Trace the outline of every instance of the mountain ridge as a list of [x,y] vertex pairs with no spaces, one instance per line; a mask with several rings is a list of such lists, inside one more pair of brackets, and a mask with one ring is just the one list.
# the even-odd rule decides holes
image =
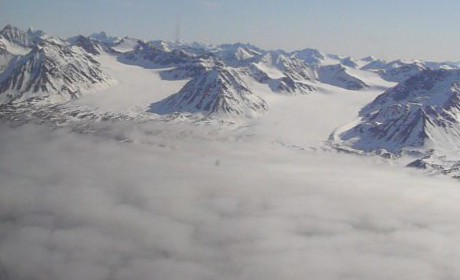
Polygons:
[[[185,86],[177,92],[172,92],[163,100],[152,100],[150,112],[163,112],[177,113],[183,111],[213,115],[221,115],[225,112],[242,116],[264,111],[268,108],[260,95],[248,85],[256,84],[265,87],[273,94],[298,95],[320,93],[324,87],[329,87],[355,91],[379,90],[390,86],[392,82],[409,76],[430,67],[441,67],[440,64],[427,64],[417,61],[412,64],[401,61],[386,62],[373,57],[357,59],[351,57],[327,54],[311,49],[288,52],[281,50],[273,51],[261,49],[253,45],[240,43],[211,46],[197,43],[187,44],[182,42],[150,41],[127,37],[121,38],[111,36],[104,32],[94,33],[88,36],[77,35],[64,40],[46,35],[41,31],[22,31],[15,27],[8,25],[0,33],[0,37],[9,45],[0,49],[0,81],[0,102],[19,102],[28,98],[48,96],[56,102],[65,102],[76,98],[92,88],[110,86],[111,77],[103,71],[104,66],[98,62],[100,55],[109,55],[117,58],[118,62],[153,70],[159,70],[160,76],[165,81],[186,80]],[[216,102],[223,107],[205,106],[190,101],[195,100],[204,100],[211,87],[218,100],[226,100],[230,102]],[[41,54],[42,58],[32,63],[32,57],[38,55],[37,49],[41,44],[53,50],[53,55]],[[38,74],[30,72],[33,67],[37,72],[41,61],[48,62],[50,66],[42,67]],[[9,46],[16,46],[26,53],[8,51]],[[53,69],[61,69],[53,79],[49,78]],[[165,109],[164,104],[170,104],[169,109]],[[78,68],[84,69],[80,74]],[[229,104],[237,107],[232,109]]]

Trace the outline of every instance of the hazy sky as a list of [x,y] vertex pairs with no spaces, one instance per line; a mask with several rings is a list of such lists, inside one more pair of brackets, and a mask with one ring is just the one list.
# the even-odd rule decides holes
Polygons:
[[460,60],[458,25],[460,14],[460,1],[455,0],[266,0],[87,0],[0,0],[0,25],[9,23],[25,28],[31,26],[45,31],[53,35],[66,36],[89,33],[103,30],[115,35],[123,36],[127,35],[144,39],[157,39],[174,40],[176,25],[180,21],[181,31],[181,39],[188,42],[195,41],[210,43],[248,42],[267,49],[276,49],[280,48],[290,50],[310,47],[333,53],[357,56],[373,55],[388,58],[418,58],[434,60]]

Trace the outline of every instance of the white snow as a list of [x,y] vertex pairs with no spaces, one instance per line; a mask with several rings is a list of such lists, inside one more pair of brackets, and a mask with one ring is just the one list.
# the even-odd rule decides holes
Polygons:
[[8,52],[14,55],[24,55],[30,52],[32,48],[28,48],[15,44],[12,43],[1,36],[0,37],[0,45],[3,45]]
[[163,70],[168,69],[146,69],[138,66],[123,64],[117,61],[115,56],[107,55],[103,55],[98,58],[102,65],[102,70],[116,80],[116,84],[106,89],[93,94],[88,94],[73,102],[74,105],[81,106],[87,106],[101,112],[118,112],[130,115],[138,115],[147,111],[149,105],[177,92],[186,84],[187,80],[173,81],[162,80],[159,73]]
[[256,68],[257,68],[261,71],[267,74],[267,76],[271,79],[279,79],[285,77],[285,74],[277,68],[271,64],[267,63],[261,63],[263,62],[255,64],[254,64]]
[[257,119],[253,120],[254,130],[259,134],[272,140],[305,148],[313,147],[317,148],[323,145],[333,130],[343,125],[356,118],[360,109],[375,98],[380,93],[377,91],[361,92],[349,91],[330,86],[320,86],[321,94],[316,94],[293,96],[285,96],[277,94],[266,93],[261,96],[268,102],[269,109],[268,112]]
[[381,76],[374,72],[370,71],[365,71],[348,67],[347,70],[348,73],[357,78],[361,79],[366,82],[367,86],[368,85],[372,88],[377,89],[382,91],[389,88],[394,86],[398,84],[394,82],[389,82],[381,78]]
[[138,40],[133,38],[123,38],[118,44],[112,47],[112,49],[118,52],[123,53],[133,51],[138,44]]

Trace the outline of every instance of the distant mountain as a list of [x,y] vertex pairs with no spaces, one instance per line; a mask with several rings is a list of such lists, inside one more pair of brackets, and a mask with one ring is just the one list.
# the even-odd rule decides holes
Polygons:
[[225,61],[228,65],[236,67],[246,66],[247,64],[256,60],[262,55],[266,53],[266,52],[252,45],[248,44],[242,44],[239,43],[235,44],[228,44],[217,46],[219,47],[215,50],[211,52],[218,57],[223,61]]
[[328,59],[327,55],[322,53],[319,51],[315,49],[314,49],[309,48],[301,50],[292,52],[290,57],[293,57],[302,61],[308,65],[314,67],[319,66],[325,63]]
[[423,62],[419,61],[409,61],[397,60],[388,63],[380,72],[383,79],[393,82],[402,82],[415,75],[418,74],[427,68]]
[[118,37],[109,36],[106,32],[103,31],[98,33],[93,33],[87,37],[89,38],[96,41],[103,43],[107,45],[112,46],[120,42],[122,39]]
[[394,87],[388,90],[362,109],[359,115],[360,119],[356,124],[348,125],[349,129],[337,131],[334,136],[336,142],[354,149],[371,152],[383,149],[392,153],[398,154],[404,151],[413,150],[426,151],[432,149],[450,151],[460,149],[460,70],[444,70],[425,70]]
[[351,57],[347,57],[342,59],[341,60],[341,65],[343,65],[352,68],[359,68],[360,63],[361,62]]
[[126,37],[113,44],[105,44],[108,46],[114,51],[117,53],[126,53],[134,51],[139,45],[142,41],[134,38]]
[[99,42],[92,39],[88,37],[85,37],[81,35],[77,35],[79,36],[72,37],[66,40],[72,46],[76,46],[81,48],[88,53],[94,55],[99,55],[103,53],[104,51],[104,45]]
[[377,59],[373,57],[369,57],[364,59],[364,60],[366,63],[365,65],[361,67],[361,70],[384,70],[387,68],[388,64],[385,60],[379,59]]
[[[194,57],[179,49],[175,49],[171,50],[168,48],[159,47],[150,43],[146,43],[138,40],[132,50],[124,52],[119,57],[119,61],[127,64],[131,64],[138,65],[149,68],[153,68],[170,67],[177,66],[190,60]],[[112,49],[118,50],[121,49],[117,46]]]
[[307,94],[315,91],[316,78],[313,70],[296,58],[291,58],[280,52],[272,51],[258,57],[249,67],[249,72],[252,77],[259,82],[268,85],[273,92],[292,94]]
[[318,78],[321,82],[350,90],[361,90],[369,87],[369,85],[364,81],[360,78],[356,76],[347,69],[349,68],[341,64],[331,65],[323,66],[318,69]]

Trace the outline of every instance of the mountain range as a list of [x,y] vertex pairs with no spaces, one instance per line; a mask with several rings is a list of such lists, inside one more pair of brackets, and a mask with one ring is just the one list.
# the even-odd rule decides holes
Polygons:
[[249,44],[229,44],[214,46],[195,43],[189,44],[178,42],[174,43],[163,41],[145,41],[128,37],[122,38],[112,37],[103,32],[84,36],[80,35],[66,39],[52,37],[41,31],[28,30],[24,31],[8,24],[0,32],[0,104],[6,104],[38,99],[53,103],[63,103],[98,89],[108,87],[115,82],[112,76],[104,71],[98,57],[106,55],[114,56],[119,63],[138,66],[148,69],[161,69],[161,77],[165,80],[189,80],[182,89],[161,100],[154,100],[148,112],[160,114],[186,112],[207,115],[249,115],[266,110],[263,98],[255,88],[261,88],[272,93],[294,95],[315,93],[323,91],[325,87],[336,87],[351,90],[365,90],[387,88],[425,69],[452,68],[451,64],[436,63],[393,61],[389,62],[371,57],[361,59],[327,54],[311,49],[289,52],[278,50],[263,50]]
[[[328,142],[340,150],[409,158],[408,166],[435,169],[447,174],[459,169],[453,156],[460,147],[460,64],[453,62],[429,62],[418,60],[401,60],[387,61],[373,57],[357,58],[323,53],[312,48],[289,52],[281,50],[264,50],[250,44],[209,45],[192,43],[141,40],[129,37],[113,37],[103,32],[86,36],[80,35],[64,39],[51,36],[44,32],[30,29],[25,31],[7,24],[0,32],[0,119],[15,119],[32,110],[48,117],[57,111],[64,118],[73,118],[121,116],[127,112],[105,109],[99,104],[112,103],[133,104],[129,109],[139,115],[151,117],[181,116],[241,119],[251,118],[270,110],[271,103],[266,101],[273,95],[303,95],[342,92],[381,93],[376,99],[361,109],[357,119],[333,131]],[[130,100],[136,98],[129,87],[123,88],[124,100],[114,92],[122,83],[134,86],[143,94],[136,104]],[[138,68],[144,69],[145,77],[129,76]],[[438,162],[450,162],[448,166]],[[144,85],[147,79],[150,86]]]

